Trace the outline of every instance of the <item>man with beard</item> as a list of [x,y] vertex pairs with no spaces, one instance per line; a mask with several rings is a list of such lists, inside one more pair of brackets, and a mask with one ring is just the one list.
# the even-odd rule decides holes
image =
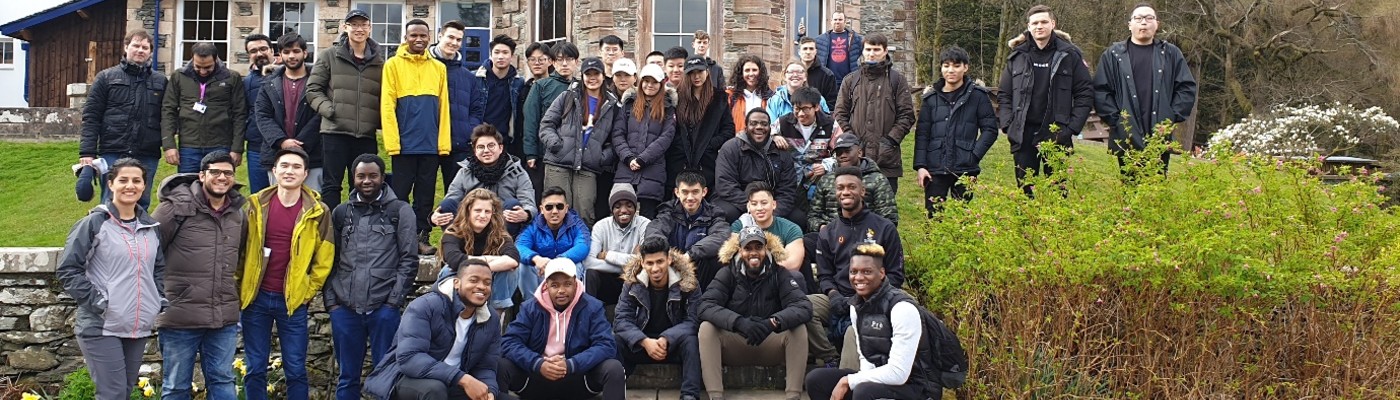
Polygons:
[[323,299],[330,316],[334,351],[340,368],[336,394],[337,400],[359,400],[361,391],[360,379],[367,343],[370,349],[372,365],[379,364],[388,351],[399,325],[400,313],[409,293],[413,292],[418,263],[413,214],[407,205],[386,188],[384,181],[384,162],[377,154],[362,154],[355,161],[353,179],[356,191],[332,212],[336,261],[328,279]]
[[546,280],[520,308],[520,313],[509,325],[501,342],[502,356],[498,369],[498,384],[502,391],[513,391],[522,399],[588,399],[599,395],[604,400],[623,400],[625,395],[626,377],[621,363],[617,360],[613,328],[606,318],[602,302],[578,289],[584,284],[578,278],[575,263],[565,258],[555,258],[542,271]]
[[[86,166],[99,159],[110,167],[119,159],[129,157],[139,160],[145,168],[144,183],[154,181],[161,154],[161,111],[162,97],[168,81],[167,77],[153,70],[151,63],[152,37],[145,30],[135,30],[126,34],[123,40],[124,55],[120,64],[105,69],[95,76],[87,100],[83,106],[81,138],[79,148],[79,164]],[[106,179],[99,179],[101,187],[101,201],[106,204],[113,197]],[[148,190],[143,194],[138,204],[143,210],[149,206],[151,185],[147,185]]]
[[[857,168],[866,194],[864,207],[892,222],[897,224],[899,219],[895,196],[892,189],[874,160],[865,157],[860,140],[854,135],[841,135],[835,140],[834,149],[835,168],[846,167]],[[837,194],[835,175],[828,172],[814,183],[809,222],[812,231],[818,231],[836,219],[840,213],[840,199]]]
[[699,302],[700,293],[692,264],[682,253],[671,248],[663,237],[649,237],[642,242],[623,272],[624,288],[618,304],[614,328],[617,340],[618,356],[629,376],[637,364],[681,364],[681,400],[699,400],[701,373],[698,345],[696,307]]
[[637,197],[630,184],[615,184],[608,198],[612,216],[597,221],[591,231],[591,242],[589,255],[583,262],[587,275],[585,281],[590,283],[586,287],[587,293],[603,301],[605,305],[617,304],[622,293],[623,279],[619,279],[624,267],[628,265],[637,257],[635,253],[651,220],[638,214],[638,202]]
[[750,183],[765,182],[776,197],[776,214],[800,224],[806,224],[806,211],[798,206],[797,192],[798,188],[797,174],[791,152],[781,149],[773,143],[771,132],[770,117],[763,108],[755,108],[746,113],[747,125],[743,135],[729,139],[720,149],[715,165],[716,197],[712,202],[724,213],[726,221],[735,221],[742,213],[747,200],[745,189]]
[[676,177],[676,187],[673,191],[675,198],[658,206],[657,217],[648,227],[646,237],[658,236],[666,238],[671,247],[685,253],[695,265],[701,289],[705,289],[720,268],[717,252],[728,237],[728,223],[721,212],[706,199],[708,192],[704,176],[696,171],[683,171]]
[[324,142],[321,151],[326,162],[322,175],[324,202],[333,209],[341,202],[341,191],[352,161],[358,154],[378,153],[376,133],[381,128],[381,83],[385,58],[378,43],[369,38],[372,28],[368,12],[356,9],[347,13],[341,28],[346,34],[337,42],[317,55],[312,75],[307,84],[306,97],[311,107],[322,117],[321,126]]
[[428,221],[436,188],[435,176],[443,157],[453,152],[453,129],[450,116],[451,101],[446,66],[426,54],[432,33],[426,22],[415,18],[404,25],[404,42],[392,58],[385,62],[380,106],[385,150],[390,156],[394,172],[391,188],[400,199],[411,200],[416,220],[419,239],[418,252],[424,255],[434,254],[437,250],[430,242],[431,226]]
[[842,132],[857,135],[863,144],[863,152],[873,159],[889,182],[891,190],[897,193],[899,177],[903,176],[901,142],[914,126],[916,117],[909,83],[894,67],[888,56],[888,40],[885,35],[873,34],[864,43],[864,62],[860,68],[844,78],[837,72],[840,90],[833,115]]
[[471,156],[473,150],[471,145],[472,133],[475,127],[481,124],[486,100],[476,97],[484,94],[481,85],[482,81],[466,65],[466,55],[460,52],[465,29],[462,22],[454,20],[446,23],[440,28],[436,44],[427,49],[433,58],[444,64],[449,95],[450,147],[450,154],[439,157],[438,168],[441,174],[444,189],[451,186],[451,182],[457,174],[461,163]]
[[262,82],[273,73],[270,68],[276,51],[272,48],[272,40],[266,35],[256,33],[246,36],[245,41],[245,49],[249,57],[250,71],[244,79],[243,86],[245,91],[247,122],[245,133],[246,146],[244,156],[247,161],[250,192],[255,193],[268,186],[270,179],[266,176],[267,169],[261,163],[262,136],[253,117],[258,94],[262,87]]
[[697,312],[701,322],[698,333],[703,380],[711,400],[723,399],[724,391],[722,366],[763,365],[783,366],[786,371],[785,400],[800,400],[808,352],[807,323],[812,317],[812,305],[804,295],[796,279],[779,266],[786,256],[779,239],[751,225],[726,242],[719,256],[729,266],[720,270],[700,299]]
[[239,318],[237,277],[243,243],[246,218],[242,209],[245,198],[236,190],[235,175],[236,167],[227,151],[208,153],[201,161],[199,174],[175,174],[165,179],[159,190],[160,205],[152,215],[159,224],[160,240],[165,257],[165,298],[171,300],[168,308],[157,317],[163,359],[161,397],[172,399],[190,399],[195,357],[203,360],[204,381],[211,399],[231,400],[236,397],[232,365],[236,351]]
[[435,225],[446,226],[451,223],[458,210],[442,208],[444,204],[460,204],[465,194],[476,188],[486,188],[492,190],[503,202],[503,214],[510,235],[517,235],[530,218],[539,213],[535,200],[534,186],[518,158],[512,155],[504,154],[506,150],[501,135],[493,125],[484,124],[474,128],[472,140],[473,156],[463,161],[460,168],[447,189],[444,198],[430,218]]
[[310,105],[307,98],[309,69],[304,61],[307,52],[305,40],[299,34],[287,33],[278,38],[278,47],[283,63],[281,67],[265,78],[255,103],[253,119],[263,137],[261,152],[269,156],[261,160],[262,167],[267,170],[266,177],[269,181],[275,179],[271,171],[276,160],[270,156],[285,149],[299,149],[308,154],[306,186],[314,191],[321,190],[322,165],[321,136],[320,128],[322,120]]
[[376,366],[364,384],[366,393],[378,400],[412,400],[427,399],[476,400],[496,398],[508,398],[498,385],[496,370],[500,353],[499,313],[492,313],[487,303],[492,294],[492,273],[486,261],[474,258],[469,260],[452,275],[439,279],[429,293],[418,297],[408,304],[388,353]]
[[228,152],[236,165],[240,163],[247,121],[246,93],[243,88],[243,81],[237,72],[229,70],[217,54],[218,50],[213,42],[199,42],[190,47],[193,56],[186,66],[171,74],[162,107],[162,143],[165,150],[165,159],[168,164],[177,166],[180,173],[197,173],[203,156],[219,149]]

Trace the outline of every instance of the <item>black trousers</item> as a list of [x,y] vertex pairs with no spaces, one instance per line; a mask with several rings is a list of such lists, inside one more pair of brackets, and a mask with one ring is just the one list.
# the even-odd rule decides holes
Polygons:
[[606,305],[613,305],[617,304],[622,293],[623,283],[619,274],[591,269],[586,271],[585,286],[585,292],[590,295],[601,301]]
[[[639,208],[638,213],[643,216],[647,217],[649,219],[656,220],[657,209],[661,203],[661,200],[639,199]],[[610,215],[610,210],[608,214],[604,215]]]
[[808,373],[805,378],[807,393],[810,400],[866,400],[889,399],[912,400],[941,399],[941,389],[934,389],[934,393],[925,395],[923,386],[905,385],[892,386],[872,383],[866,383],[858,386],[849,391],[843,399],[832,399],[831,394],[841,378],[856,372],[848,369],[830,368],[818,368]]
[[[448,385],[436,379],[424,379],[404,377],[399,380],[390,400],[469,400],[464,390],[456,384]],[[494,398],[503,400],[514,399],[507,394],[499,393],[493,393]]]
[[959,183],[960,175],[946,174],[934,174],[924,187],[925,207],[928,213],[928,217],[932,217],[942,209],[943,205],[950,197],[955,200],[971,200],[972,196],[967,193],[967,187],[963,184]]
[[[1118,153],[1117,158],[1118,164],[1121,172],[1128,183],[1135,183],[1141,172],[1146,172],[1144,171],[1139,171],[1139,174],[1135,174],[1127,170],[1126,171],[1127,161],[1124,153]],[[1167,174],[1168,170],[1171,152],[1163,152],[1160,157],[1162,165],[1161,167],[1160,174],[1164,176]],[[1143,166],[1139,164],[1138,169],[1141,170]]]
[[[353,187],[353,160],[362,154],[378,154],[378,144],[376,138],[358,138],[347,135],[337,134],[322,134],[321,139],[323,162],[321,199],[331,211],[342,201],[342,188]],[[347,178],[351,181],[342,186]]]
[[440,159],[439,155],[400,155],[391,157],[394,175],[390,185],[398,199],[409,200],[415,215],[417,231],[421,234],[431,231],[432,227],[428,219],[432,211],[436,187],[435,181]]
[[648,364],[676,364],[682,367],[681,382],[681,395],[699,396],[702,389],[702,371],[700,365],[700,357],[697,334],[686,334],[675,341],[668,343],[666,360],[660,361],[654,360],[643,350],[634,351],[619,337],[614,336],[617,342],[618,356],[629,376],[634,372],[637,365]]
[[456,175],[462,168],[459,163],[467,159],[471,154],[468,152],[457,152],[444,156],[439,156],[439,169],[441,173],[444,194],[450,186]]
[[900,177],[887,177],[891,190],[892,194],[897,195],[898,191]]
[[601,394],[602,400],[624,400],[626,387],[626,376],[621,362],[616,359],[608,359],[588,371],[572,373],[557,381],[548,380],[537,371],[524,371],[513,362],[503,357],[499,361],[497,372],[499,388],[504,392],[515,392],[520,399],[543,399],[576,400],[590,399]]

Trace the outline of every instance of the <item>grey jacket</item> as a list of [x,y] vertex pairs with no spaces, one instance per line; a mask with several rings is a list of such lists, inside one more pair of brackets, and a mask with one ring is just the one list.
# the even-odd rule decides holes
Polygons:
[[157,316],[168,303],[163,295],[165,258],[159,247],[158,223],[140,207],[136,208],[137,216],[134,226],[121,223],[118,217],[108,210],[114,208],[110,202],[93,208],[88,215],[77,222],[68,235],[56,272],[65,292],[77,302],[75,335],[88,337],[109,336],[125,338],[141,338],[151,336],[156,324]]
[[[505,172],[495,186],[485,187],[504,200],[511,199],[518,201],[523,210],[528,212],[533,217],[539,214],[535,199],[535,193],[533,184],[528,174],[522,166],[519,159],[512,155],[503,154],[497,162],[508,162]],[[476,188],[483,187],[481,183],[471,172],[470,159],[458,163],[461,167],[453,179],[451,185],[447,188],[443,201],[452,199],[459,203],[464,197],[466,193]],[[457,210],[440,210],[454,214]]]
[[382,71],[385,60],[378,43],[371,39],[367,41],[364,62],[356,62],[351,46],[344,40],[318,53],[307,86],[305,96],[307,103],[323,118],[320,129],[322,133],[346,135],[358,138],[375,138],[381,124],[380,111],[380,102]]
[[[637,247],[641,242],[651,220],[641,215],[635,215],[631,223],[625,228],[619,226],[612,217],[602,218],[591,228],[591,243],[588,256],[583,262],[584,267],[589,270],[595,270],[617,274],[622,273],[624,267],[634,260]],[[607,250],[606,259],[598,259],[597,254],[602,250]]]
[[205,195],[197,174],[188,173],[171,175],[162,182],[158,191],[159,205],[152,217],[160,224],[158,228],[167,266],[164,284],[171,307],[157,319],[160,328],[195,329],[217,329],[238,323],[240,316],[239,288],[236,276],[244,261],[244,245],[247,232],[246,216],[242,209],[245,200],[236,187],[227,194],[225,209],[220,213],[212,209]]
[[327,310],[335,306],[346,307],[357,313],[371,312],[385,305],[402,308],[408,295],[415,289],[414,282],[418,267],[415,215],[407,203],[399,200],[386,184],[376,199],[364,199],[357,191],[351,194],[348,202],[338,205],[332,213],[335,251],[335,262],[325,285],[324,300]]
[[[1116,152],[1122,152],[1128,143],[1135,149],[1142,149],[1146,146],[1145,137],[1151,126],[1140,126],[1136,116],[1150,112],[1149,119],[1153,124],[1166,120],[1181,123],[1190,116],[1197,97],[1197,83],[1179,48],[1165,41],[1157,40],[1153,44],[1153,94],[1151,110],[1139,110],[1134,81],[1131,77],[1132,63],[1129,57],[1126,42],[1116,42],[1104,51],[1099,60],[1093,80],[1095,109],[1101,120],[1110,127],[1110,149]],[[1120,111],[1126,111],[1130,116],[1126,121],[1131,127],[1130,131],[1124,130]]]
[[556,98],[540,122],[539,141],[544,151],[543,161],[548,164],[578,170],[584,170],[592,172],[612,172],[616,167],[617,159],[612,147],[608,142],[621,113],[617,97],[609,92],[602,90],[593,123],[593,131],[586,143],[582,142],[584,135],[583,127],[585,123],[583,117],[587,103],[585,91],[580,82],[574,82],[570,88]]

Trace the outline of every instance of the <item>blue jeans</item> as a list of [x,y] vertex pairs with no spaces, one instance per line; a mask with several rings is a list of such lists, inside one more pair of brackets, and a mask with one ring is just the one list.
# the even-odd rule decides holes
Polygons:
[[[146,173],[144,179],[146,183],[146,193],[144,193],[138,203],[141,208],[149,211],[150,197],[150,193],[159,183],[154,181],[161,158],[158,156],[132,156],[124,154],[114,153],[101,154],[101,158],[108,164],[109,168],[120,158],[134,158],[141,162],[146,168]],[[100,179],[101,193],[101,201],[104,203],[111,201],[112,196],[108,186],[107,179],[104,177]]]
[[[492,277],[492,292],[488,304],[491,308],[499,310],[514,306],[512,296],[516,291],[520,283],[520,269],[525,268],[522,263],[516,270],[497,272],[493,272]],[[455,272],[447,266],[443,266],[436,280],[440,280],[451,275]],[[527,299],[531,297],[524,297]]]
[[269,186],[270,182],[268,176],[268,171],[261,165],[261,151],[249,150],[244,153],[244,159],[243,163],[246,167],[248,177],[250,193],[256,193]]
[[159,344],[163,360],[161,398],[175,400],[191,400],[191,385],[196,356],[200,358],[206,386],[208,400],[233,400],[237,398],[232,365],[234,360],[238,330],[238,325],[234,324],[222,328],[212,329],[159,329]]
[[281,349],[283,372],[287,388],[286,400],[307,400],[309,387],[306,366],[308,346],[308,325],[307,306],[301,305],[289,317],[284,294],[260,291],[242,314],[242,321],[247,372],[244,379],[246,400],[267,400],[267,372],[271,348],[273,324],[276,324]]
[[229,151],[229,147],[215,147],[203,148],[181,147],[179,151],[180,162],[178,168],[178,173],[192,173],[199,172],[202,159],[208,154],[218,150]]
[[359,400],[361,396],[361,379],[367,343],[370,350],[372,365],[378,365],[390,348],[400,322],[400,311],[390,305],[384,305],[375,310],[367,313],[359,313],[347,307],[337,307],[330,311],[330,322],[332,329],[333,347],[340,370],[335,396],[339,400]]

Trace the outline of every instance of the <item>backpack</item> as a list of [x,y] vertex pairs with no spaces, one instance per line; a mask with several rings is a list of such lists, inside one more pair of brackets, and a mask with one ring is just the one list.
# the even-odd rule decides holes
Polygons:
[[945,389],[955,389],[963,386],[966,381],[968,366],[967,356],[955,332],[948,328],[938,317],[921,305],[911,296],[901,290],[891,298],[891,307],[898,302],[907,301],[914,305],[919,310],[922,326],[921,347],[928,349],[928,360],[923,360],[928,367],[929,376],[926,377],[928,382],[937,384]]

